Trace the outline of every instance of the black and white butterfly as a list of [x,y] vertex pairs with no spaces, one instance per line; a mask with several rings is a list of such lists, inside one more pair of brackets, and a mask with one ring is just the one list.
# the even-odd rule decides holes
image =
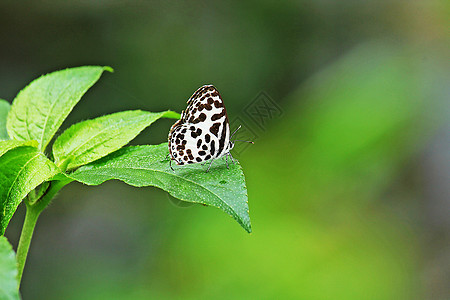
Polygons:
[[236,131],[231,135],[229,121],[223,101],[217,89],[212,85],[204,85],[197,90],[187,101],[187,108],[182,112],[181,117],[171,128],[168,136],[169,148],[170,162],[175,161],[177,165],[181,165],[205,162],[211,160],[208,170],[209,170],[214,159],[220,158],[226,155],[227,168],[228,166],[228,155],[234,163],[235,162],[230,152],[234,146],[234,142],[230,140]]

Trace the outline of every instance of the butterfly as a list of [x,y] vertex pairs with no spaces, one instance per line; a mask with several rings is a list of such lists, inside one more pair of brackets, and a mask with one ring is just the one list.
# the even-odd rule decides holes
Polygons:
[[230,152],[234,148],[234,143],[231,139],[238,129],[231,134],[227,112],[219,92],[213,85],[204,85],[197,90],[188,100],[186,110],[182,111],[180,119],[171,127],[168,138],[168,143],[170,159],[170,168],[173,170],[171,163],[173,159],[177,165],[181,165],[205,162],[211,160],[210,164],[206,172],[210,170],[213,160],[226,156],[227,169],[228,167],[228,155],[234,164],[235,161]]

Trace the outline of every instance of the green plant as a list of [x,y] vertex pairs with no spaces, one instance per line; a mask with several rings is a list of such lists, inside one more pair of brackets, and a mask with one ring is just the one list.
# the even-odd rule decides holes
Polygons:
[[[234,218],[246,231],[251,232],[251,228],[247,200],[247,192],[243,173],[239,164],[231,165],[229,169],[221,165],[206,173],[204,167],[198,164],[170,170],[167,144],[134,146],[124,147],[144,129],[160,118],[178,119],[180,114],[170,111],[155,113],[138,110],[121,112],[74,124],[58,136],[51,147],[48,146],[61,124],[86,91],[98,80],[104,71],[112,71],[110,67],[86,66],[62,70],[45,75],[33,81],[18,94],[11,107],[4,99],[0,101],[0,235],[4,235],[7,226],[19,204],[23,201],[26,206],[26,214],[17,251],[17,285],[19,285],[36,222],[39,216],[52,200],[60,189],[72,181],[76,181],[89,185],[97,185],[114,178],[136,187],[153,186],[165,190],[172,196],[184,201],[203,204],[220,208]],[[13,299],[18,298],[18,293],[11,290],[12,278],[0,282],[0,295]],[[12,251],[5,238],[0,238],[0,261],[6,260],[11,261]],[[11,267],[1,265],[0,278],[15,274]]]

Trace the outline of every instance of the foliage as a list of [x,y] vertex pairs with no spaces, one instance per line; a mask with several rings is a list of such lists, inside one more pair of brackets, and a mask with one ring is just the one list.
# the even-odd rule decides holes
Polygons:
[[211,168],[211,172],[205,173],[203,165],[195,164],[188,168],[180,168],[174,172],[167,168],[168,160],[164,158],[167,154],[167,142],[159,145],[149,145],[124,148],[108,156],[93,163],[80,168],[72,174],[71,178],[89,185],[98,185],[109,179],[118,179],[136,187],[147,186],[155,186],[167,191],[173,196],[181,200],[215,206],[226,212],[239,222],[247,231],[251,231],[247,202],[246,188],[241,167],[237,164],[227,169],[221,165]]
[[6,237],[2,236],[0,238],[0,299],[11,300],[15,299],[19,299],[19,294],[17,288],[17,282],[16,278],[17,274],[17,270],[15,256],[14,252]]
[[1,176],[0,192],[2,213],[0,217],[0,233],[3,234],[17,207],[25,196],[33,190],[39,185],[46,181],[50,180],[56,175],[60,173],[60,170],[36,148],[29,146],[22,146],[10,150],[1,156],[0,162]]
[[[110,67],[85,66],[54,72],[43,76],[33,81],[17,95],[11,106],[2,99],[0,103],[0,152],[0,235],[4,234],[7,226],[19,204],[25,199],[27,210],[33,212],[29,228],[23,228],[22,237],[26,234],[31,238],[35,222],[40,213],[49,203],[58,190],[72,181],[77,181],[91,185],[97,185],[111,179],[118,179],[134,186],[155,186],[184,201],[213,206],[221,209],[238,221],[246,231],[251,232],[244,176],[241,167],[237,164],[226,170],[224,163],[220,163],[208,174],[202,166],[188,166],[171,170],[169,164],[167,143],[155,146],[124,147],[142,131],[160,118],[178,119],[180,114],[170,111],[155,113],[138,110],[120,112],[85,121],[72,125],[55,140],[51,153],[45,151],[48,145],[63,122],[73,108],[90,87],[98,80],[104,71],[112,71]],[[21,275],[20,262],[25,260],[29,245],[29,240],[23,253],[18,248],[19,280]]]
[[6,126],[6,120],[8,113],[10,109],[10,104],[6,101],[2,99],[0,99],[0,140],[5,140],[9,138],[7,133]]

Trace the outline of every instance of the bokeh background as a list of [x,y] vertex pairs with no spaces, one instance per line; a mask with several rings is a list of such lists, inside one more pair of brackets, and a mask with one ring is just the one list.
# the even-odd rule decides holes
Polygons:
[[[93,188],[74,183],[62,190],[56,200],[41,216],[34,236],[21,290],[24,299],[406,299],[450,299],[450,175],[449,48],[450,1],[333,1],[329,0],[311,1],[58,1],[35,1],[1,1],[0,6],[0,97],[12,101],[19,90],[39,75],[62,68],[91,64],[113,66],[116,73],[104,75],[75,108],[64,124],[63,129],[75,122],[122,110],[139,109],[154,111],[184,109],[187,98],[201,85],[211,83],[217,86],[224,99],[230,118],[245,125],[240,137],[254,139],[256,144],[236,153],[246,173],[253,233],[249,235],[222,211],[198,205],[182,205],[170,200],[165,192],[152,188],[133,188],[115,180]],[[157,144],[165,141],[172,120],[161,120],[142,133],[132,144]],[[248,108],[254,108],[262,92],[280,111],[271,115],[261,107],[257,119],[252,119]],[[7,236],[16,247],[24,215],[23,206],[16,214],[7,231]]]

